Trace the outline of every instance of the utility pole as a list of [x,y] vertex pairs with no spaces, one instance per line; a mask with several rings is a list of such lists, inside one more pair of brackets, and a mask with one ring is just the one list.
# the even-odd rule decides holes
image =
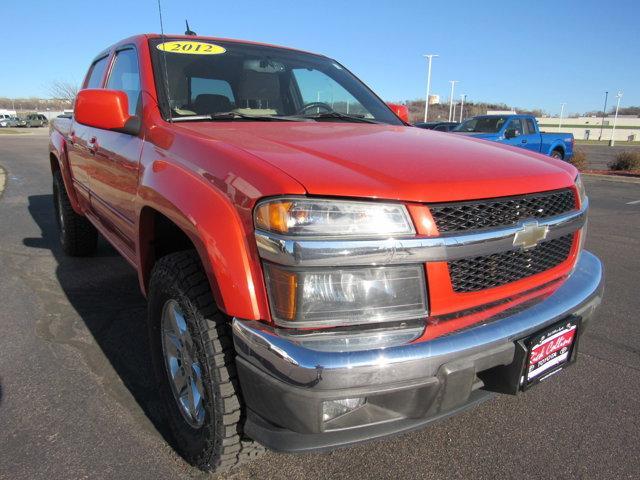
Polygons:
[[560,131],[562,126],[563,114],[566,103],[562,102],[564,103],[561,103],[561,109],[559,123],[558,131]]
[[424,118],[424,122],[427,122],[428,115],[429,99],[430,91],[431,77],[432,59],[439,56],[435,54],[426,54],[422,56],[428,60],[427,84],[426,88],[425,109]]
[[602,140],[603,128],[604,121],[606,116],[606,112],[608,96],[608,91],[605,91],[605,98],[601,126],[599,138],[599,142],[600,141]]
[[610,146],[614,146],[615,142],[615,130],[617,122],[618,112],[620,104],[620,101],[623,95],[623,91],[619,91],[616,96],[617,98],[617,103],[615,113],[613,126],[612,133],[610,141]]
[[455,85],[456,83],[460,83],[456,80],[452,80],[450,81],[451,85],[450,102],[449,116],[448,121],[451,122],[453,117],[452,118],[453,106],[454,91]]
[[467,94],[461,94],[461,99],[460,118],[460,123],[462,123],[463,117],[464,102],[466,98]]

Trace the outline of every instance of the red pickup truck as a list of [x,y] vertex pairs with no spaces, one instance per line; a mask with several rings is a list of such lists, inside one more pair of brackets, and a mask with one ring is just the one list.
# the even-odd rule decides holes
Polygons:
[[175,443],[185,459],[205,470],[225,469],[260,454],[264,446],[281,451],[323,450],[411,430],[473,406],[497,393],[517,394],[552,376],[576,360],[579,340],[602,296],[602,263],[583,248],[588,200],[577,171],[567,163],[517,148],[411,127],[340,63],[324,56],[269,45],[192,36],[137,35],[102,51],[92,63],[76,100],[74,117],[56,119],[51,127],[50,154],[55,206],[63,250],[70,255],[91,255],[100,232],[137,271],[142,292],[148,298],[148,331],[159,388]]

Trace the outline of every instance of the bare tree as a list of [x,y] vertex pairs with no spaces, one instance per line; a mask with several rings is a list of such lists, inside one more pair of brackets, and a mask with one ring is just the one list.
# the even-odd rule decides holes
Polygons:
[[49,89],[49,93],[52,98],[67,101],[73,103],[78,92],[79,88],[76,84],[68,82],[60,81],[55,81],[50,84]]

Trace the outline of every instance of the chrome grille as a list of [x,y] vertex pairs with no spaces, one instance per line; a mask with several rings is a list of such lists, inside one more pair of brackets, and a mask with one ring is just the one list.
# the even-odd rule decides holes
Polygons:
[[570,189],[555,190],[555,191],[512,197],[507,197],[476,201],[460,202],[441,204],[431,204],[429,207],[437,227],[441,233],[445,233],[515,225],[521,220],[529,218],[545,218],[555,216],[575,209],[576,205],[574,192]]
[[572,245],[574,234],[570,234],[559,238],[541,243],[529,250],[514,250],[483,256],[452,261],[448,263],[453,290],[457,292],[472,292],[499,286],[525,278],[550,269],[560,264],[568,258]]

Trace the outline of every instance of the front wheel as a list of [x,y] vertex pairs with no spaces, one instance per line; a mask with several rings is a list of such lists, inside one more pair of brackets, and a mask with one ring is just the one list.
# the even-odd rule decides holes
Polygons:
[[149,286],[148,327],[153,363],[170,430],[175,441],[176,450],[191,464],[205,471],[222,471],[255,458],[264,453],[264,448],[243,436],[242,428],[243,420],[242,402],[236,374],[233,343],[228,319],[216,307],[207,278],[195,251],[184,251],[165,256],[158,261],[153,269]]

